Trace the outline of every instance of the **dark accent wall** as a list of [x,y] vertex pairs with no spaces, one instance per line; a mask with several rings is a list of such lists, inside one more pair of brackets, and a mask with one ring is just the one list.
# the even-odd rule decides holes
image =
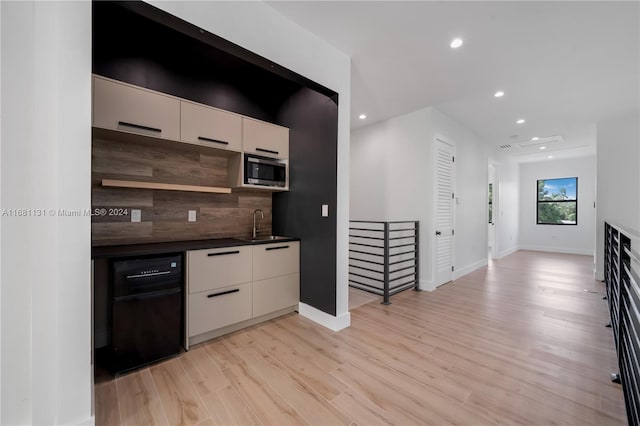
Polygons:
[[[285,126],[290,127],[290,191],[285,194],[275,194],[273,200],[273,232],[301,237],[301,301],[332,315],[336,314],[336,222],[335,218],[337,190],[337,93],[258,55],[143,2],[111,2],[93,1],[93,73]],[[322,203],[330,205],[330,218],[322,218],[320,212]]]
[[[284,103],[279,115],[279,121],[290,129],[290,192],[273,194],[273,229],[276,234],[300,236],[301,240],[301,282],[305,283],[301,288],[301,301],[333,315],[336,314],[336,225],[337,175],[337,143],[338,105],[331,99],[305,88],[293,95]],[[324,203],[329,206],[329,217],[321,218],[321,207]]]

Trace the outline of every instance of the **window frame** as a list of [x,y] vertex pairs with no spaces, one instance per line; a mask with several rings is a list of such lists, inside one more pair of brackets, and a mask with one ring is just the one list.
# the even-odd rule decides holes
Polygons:
[[[578,198],[579,194],[578,189],[578,176],[571,176],[569,177],[557,178],[541,179],[537,179],[536,182],[536,225],[568,226],[578,226]],[[539,182],[542,181],[564,180],[567,179],[575,179],[575,199],[569,200],[556,200],[540,201],[538,198],[538,192]],[[540,222],[539,212],[539,208],[540,204],[549,204],[552,203],[575,203],[575,207],[576,217],[575,223],[556,223]]]

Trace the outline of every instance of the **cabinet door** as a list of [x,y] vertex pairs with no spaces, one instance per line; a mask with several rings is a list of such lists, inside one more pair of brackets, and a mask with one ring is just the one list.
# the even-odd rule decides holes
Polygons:
[[257,317],[289,307],[297,305],[299,301],[299,273],[253,282],[253,316]]
[[252,283],[247,283],[188,295],[188,333],[189,337],[194,336],[214,330],[239,322],[252,318]]
[[178,99],[141,88],[137,88],[121,83],[94,76],[93,81],[93,126],[103,128],[179,141],[180,115],[180,103]]
[[181,139],[182,141],[215,148],[229,150],[238,152],[242,150],[242,131],[241,116],[228,112],[188,102],[181,101]]
[[257,281],[289,274],[299,273],[299,241],[282,243],[264,244],[253,246],[253,280]]
[[243,129],[243,151],[265,156],[269,157],[285,159],[289,158],[289,130],[288,128],[243,117],[242,121]]
[[252,246],[243,246],[241,247],[232,247],[202,250],[192,250],[187,252],[187,273],[188,289],[189,293],[197,293],[241,283],[252,282]]

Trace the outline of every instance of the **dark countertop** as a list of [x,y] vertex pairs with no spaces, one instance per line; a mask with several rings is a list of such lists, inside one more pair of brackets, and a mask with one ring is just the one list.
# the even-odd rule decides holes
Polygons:
[[299,241],[301,238],[293,237],[288,237],[275,240],[267,240],[251,241],[237,238],[229,238],[197,240],[151,243],[117,245],[92,247],[92,258],[124,257],[183,252],[190,250],[219,248],[237,246],[256,245],[274,243],[282,243],[292,241]]

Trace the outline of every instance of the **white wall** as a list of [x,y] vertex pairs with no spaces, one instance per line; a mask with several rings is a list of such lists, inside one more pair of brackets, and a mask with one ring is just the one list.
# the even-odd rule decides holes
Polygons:
[[90,2],[1,2],[2,78],[1,199],[2,209],[35,209],[23,216],[2,215],[0,226],[2,235],[1,280],[2,287],[1,314],[1,338],[2,424],[50,424],[91,423],[92,372],[91,368],[90,265],[90,217],[57,217],[57,209],[82,209],[90,207],[91,17]]
[[516,163],[507,159],[495,156],[490,160],[496,166],[498,183],[497,194],[497,206],[494,207],[497,232],[497,250],[498,258],[506,256],[518,250],[520,230],[520,182],[519,165]]
[[349,210],[349,154],[350,122],[350,58],[310,32],[291,21],[263,2],[209,2],[187,1],[149,1],[153,5],[275,62],[339,93],[338,132],[338,156],[337,227],[337,286],[336,315],[337,321],[332,328],[347,326],[349,321],[348,306],[348,232]]
[[[432,107],[432,125],[433,138],[440,137],[456,144],[456,166],[455,244],[454,266],[456,271],[453,277],[459,277],[487,264],[487,232],[488,210],[487,206],[488,162],[488,151],[487,144],[471,131],[436,109]],[[431,236],[435,231],[431,226]]]
[[[573,159],[563,159],[521,164],[520,169],[520,249],[590,255],[594,255],[595,241],[595,189],[596,181],[595,174],[596,162],[595,157],[590,156]],[[570,177],[578,177],[578,224],[565,226],[555,225],[536,225],[537,180]]]
[[487,264],[487,171],[488,157],[486,145],[479,137],[435,108],[429,107],[353,131],[351,138],[351,219],[356,220],[421,220],[421,256],[420,260],[421,276],[420,285],[422,289],[433,290],[433,273],[431,269],[432,239],[434,232],[432,221],[433,206],[432,195],[432,150],[436,136],[456,144],[456,195],[460,202],[456,207],[456,235],[454,261],[456,278]]
[[596,279],[603,280],[604,252],[604,222],[606,221],[636,230],[640,230],[640,170],[638,160],[640,156],[640,112],[636,110],[626,115],[604,120],[597,123],[597,211],[596,234]]
[[411,220],[420,220],[420,254],[419,264],[421,272],[420,286],[424,289],[430,289],[429,279],[430,263],[429,228],[432,214],[431,209],[431,135],[430,126],[431,108],[427,108],[397,117],[353,131],[351,137],[351,172],[350,207],[352,220],[390,221]]

